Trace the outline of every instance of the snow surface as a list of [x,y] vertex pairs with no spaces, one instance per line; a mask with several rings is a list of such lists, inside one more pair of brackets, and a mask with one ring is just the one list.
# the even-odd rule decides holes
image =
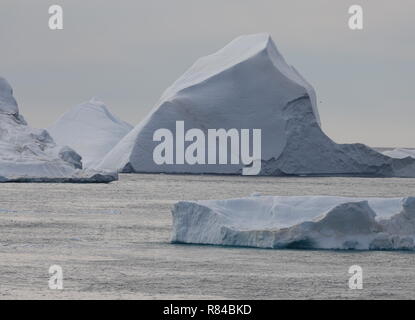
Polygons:
[[74,107],[67,112],[51,126],[47,129],[57,144],[69,146],[82,156],[82,162],[84,167],[91,168],[103,159],[106,154],[133,128],[130,124],[126,123],[110,112],[105,104],[94,97],[88,102],[83,103]]
[[383,154],[392,158],[401,159],[408,157],[410,157],[415,158],[415,149],[397,148],[396,149],[388,151],[384,151]]
[[299,196],[295,197],[265,196],[255,196],[246,198],[223,200],[198,201],[194,202],[183,201],[176,204],[172,211],[173,221],[172,242],[185,243],[257,247],[264,248],[303,248],[326,249],[358,249],[362,250],[375,249],[396,249],[415,250],[415,198],[356,198],[321,196]]
[[[343,145],[337,144],[324,134],[321,128],[314,89],[296,70],[285,61],[268,34],[257,34],[239,37],[214,54],[201,58],[184,74],[165,91],[151,113],[116,145],[97,167],[101,169],[133,172],[242,174],[243,164],[206,165],[172,164],[157,165],[153,159],[153,151],[159,142],[152,141],[154,132],[163,127],[174,133],[176,121],[184,121],[185,129],[199,128],[207,135],[207,129],[262,129],[262,175],[320,175],[381,176],[415,177],[415,160],[405,159],[393,159],[361,144],[353,144]],[[228,144],[228,160],[230,153],[230,148]],[[206,146],[206,157],[209,150]]]
[[0,161],[0,182],[108,182],[118,179],[117,173],[101,172],[93,170],[82,170],[81,158],[75,151],[68,147],[62,147],[57,145],[46,130],[31,128],[20,114],[10,86],[5,79],[0,78]]

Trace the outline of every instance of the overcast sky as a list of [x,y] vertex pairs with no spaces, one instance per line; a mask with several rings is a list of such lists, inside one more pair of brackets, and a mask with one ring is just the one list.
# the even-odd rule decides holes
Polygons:
[[[47,127],[72,106],[96,96],[104,100],[113,112],[130,123],[137,124],[153,106],[163,91],[189,67],[197,58],[214,52],[239,35],[263,32],[270,33],[286,60],[297,68],[316,89],[323,129],[337,142],[361,142],[374,146],[415,146],[415,1],[411,0],[210,0],[64,0],[0,0],[0,42],[1,74],[12,84],[21,112],[33,127]],[[348,8],[353,4],[362,4],[364,11],[364,31],[351,31],[348,27]],[[48,28],[48,7],[53,4],[61,4],[64,10],[64,30],[52,31]]]

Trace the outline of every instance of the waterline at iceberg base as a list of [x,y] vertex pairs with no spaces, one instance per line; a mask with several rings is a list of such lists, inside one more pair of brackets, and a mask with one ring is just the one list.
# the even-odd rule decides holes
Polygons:
[[255,196],[251,197],[225,200],[183,201],[176,203],[172,211],[173,220],[172,243],[203,244],[281,249],[285,248],[298,249],[411,250],[415,250],[415,197],[403,198],[356,198],[325,196]]

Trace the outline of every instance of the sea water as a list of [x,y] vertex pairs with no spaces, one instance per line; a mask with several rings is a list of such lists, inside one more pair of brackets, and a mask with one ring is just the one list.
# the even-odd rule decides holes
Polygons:
[[[359,197],[396,197],[415,196],[415,179],[328,178],[294,178],[193,175],[136,174],[120,176],[120,181],[108,184],[0,184],[0,299],[24,298],[29,299],[95,298],[134,299],[208,299],[267,299],[406,298],[415,298],[415,252],[360,251],[276,250],[170,244],[171,217],[170,208],[178,200],[221,199],[248,196],[255,193],[265,195],[329,195]],[[49,290],[48,281],[51,276],[48,272],[50,265],[62,266],[64,290]],[[349,268],[353,265],[360,265],[363,271],[363,290],[349,289]]]

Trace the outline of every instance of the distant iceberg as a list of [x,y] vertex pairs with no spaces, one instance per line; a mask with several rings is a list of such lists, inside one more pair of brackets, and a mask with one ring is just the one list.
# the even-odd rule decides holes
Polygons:
[[104,157],[133,127],[110,112],[105,104],[96,98],[93,98],[88,102],[83,103],[72,108],[67,112],[51,126],[47,129],[57,144],[69,146],[81,155],[83,167],[91,168],[103,159]]
[[399,148],[398,148],[391,150],[382,152],[383,154],[392,158],[401,159],[403,159],[409,157],[415,158],[415,149]]
[[118,179],[117,173],[91,170],[82,170],[81,156],[72,149],[65,146],[58,146],[53,140],[47,131],[42,129],[36,129],[29,127],[23,117],[19,112],[18,106],[13,96],[13,91],[9,83],[4,79],[0,77],[0,182],[110,182]]
[[[197,60],[195,64],[165,91],[151,113],[116,145],[99,164],[97,168],[125,172],[241,174],[245,166],[241,164],[207,164],[208,161],[196,164],[180,163],[157,165],[153,159],[153,151],[159,142],[152,141],[156,129],[165,128],[172,132],[176,132],[176,122],[183,121],[186,130],[195,128],[201,130],[206,136],[209,129],[260,129],[262,133],[261,175],[300,175],[321,176],[344,175],[348,176],[415,177],[415,160],[407,159],[392,159],[362,144],[337,144],[324,134],[320,126],[320,121],[314,89],[300,74],[297,70],[286,62],[268,34],[257,34],[239,37],[217,52]],[[231,149],[228,144],[228,155],[227,159],[231,159]],[[204,154],[208,154],[209,149],[207,145]]]
[[320,196],[277,197],[267,196],[256,196],[246,198],[223,200],[195,201],[196,202],[182,201],[176,204],[172,211],[173,220],[172,239],[173,243],[207,244],[229,246],[239,246],[280,249],[285,248],[312,249],[402,250],[415,250],[415,198],[355,198]]
[[13,91],[10,85],[7,81],[6,79],[0,77],[0,114],[2,114],[18,116],[19,112],[17,103],[13,95]]

